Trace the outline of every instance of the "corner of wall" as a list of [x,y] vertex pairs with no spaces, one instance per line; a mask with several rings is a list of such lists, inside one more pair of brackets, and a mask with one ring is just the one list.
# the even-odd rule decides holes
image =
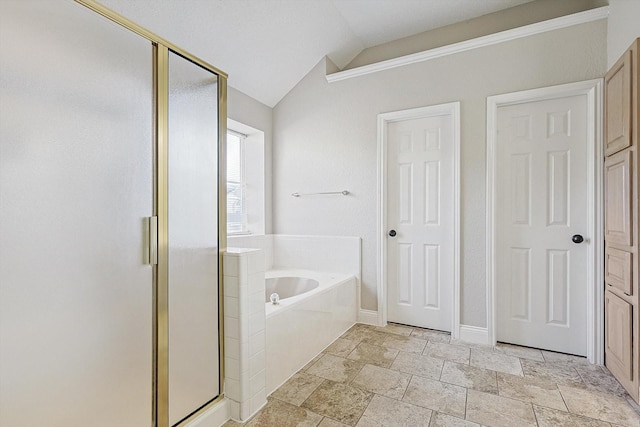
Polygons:
[[232,87],[228,87],[228,118],[256,129],[264,133],[264,233],[271,233],[273,228],[272,205],[272,182],[273,120],[273,108],[266,105]]
[[327,56],[325,56],[325,60],[326,74],[329,74],[340,71],[340,68]]
[[633,42],[636,38],[640,37],[640,25],[637,18],[640,17],[640,1],[622,0],[609,0],[609,15],[607,29],[607,69],[609,69]]

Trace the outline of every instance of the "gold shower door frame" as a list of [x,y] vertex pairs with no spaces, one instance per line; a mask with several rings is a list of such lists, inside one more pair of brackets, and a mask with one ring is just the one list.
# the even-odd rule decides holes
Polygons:
[[155,144],[154,214],[158,219],[157,248],[158,262],[154,269],[154,300],[153,345],[154,373],[152,425],[156,427],[169,427],[169,366],[168,355],[169,351],[168,294],[169,283],[168,268],[168,212],[169,208],[168,197],[168,73],[169,51],[175,53],[216,75],[218,79],[218,264],[218,279],[219,395],[180,422],[175,426],[184,426],[222,399],[224,395],[224,331],[222,258],[226,248],[226,164],[227,74],[208,63],[176,46],[133,22],[92,0],[74,0],[80,4],[150,41],[153,47],[154,96],[155,112]]

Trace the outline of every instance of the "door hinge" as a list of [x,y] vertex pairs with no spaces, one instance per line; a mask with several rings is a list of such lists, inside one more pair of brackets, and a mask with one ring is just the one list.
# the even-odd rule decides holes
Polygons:
[[158,265],[158,217],[156,216],[146,217],[145,220],[146,237],[145,239],[146,243],[145,258],[145,263],[151,265]]

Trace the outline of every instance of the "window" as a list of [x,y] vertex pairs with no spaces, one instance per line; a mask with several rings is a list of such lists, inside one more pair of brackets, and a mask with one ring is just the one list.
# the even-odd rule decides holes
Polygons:
[[227,234],[238,234],[248,232],[247,225],[247,220],[245,199],[246,187],[244,176],[244,150],[246,135],[229,130],[227,134]]
[[265,203],[267,191],[265,184],[265,135],[263,131],[231,119],[227,119],[227,182],[227,232],[229,236],[249,234],[260,235],[265,233],[266,226]]

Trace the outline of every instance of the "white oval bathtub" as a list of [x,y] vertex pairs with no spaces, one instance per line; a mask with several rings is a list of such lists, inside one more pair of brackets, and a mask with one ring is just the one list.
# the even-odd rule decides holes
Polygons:
[[302,294],[316,289],[319,285],[318,280],[305,277],[297,277],[285,276],[283,277],[272,277],[266,278],[265,289],[265,302],[270,304],[270,297],[273,293],[277,293],[281,301],[282,300]]
[[[268,369],[266,371],[266,390],[268,395],[272,392],[355,323],[357,314],[357,278],[347,274],[320,272],[308,270],[287,269],[267,271],[265,275],[267,286],[266,292],[267,300],[270,295],[269,283],[290,283],[282,287],[283,292],[280,296],[280,302],[277,306],[269,302],[265,303],[266,313],[266,356]],[[300,289],[307,287],[306,292],[288,294],[289,287]]]

